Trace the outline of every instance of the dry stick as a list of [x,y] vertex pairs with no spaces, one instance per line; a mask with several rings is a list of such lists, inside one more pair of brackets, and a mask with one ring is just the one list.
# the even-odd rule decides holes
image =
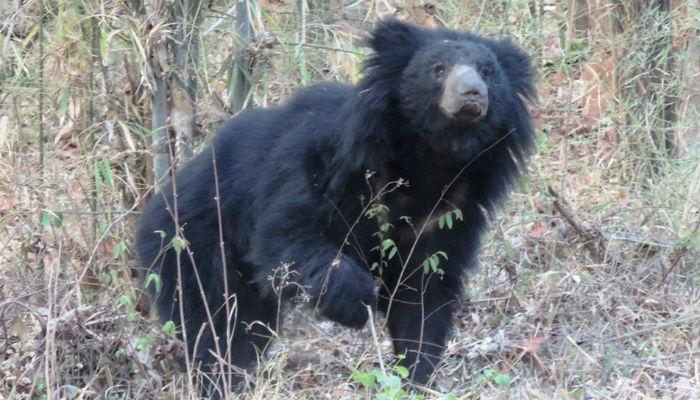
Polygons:
[[[585,237],[593,239],[590,241],[586,241],[585,245],[594,257],[601,259],[605,259],[604,255],[596,245],[598,243],[605,243],[605,238],[599,230],[595,228],[588,228],[584,227],[575,220],[571,214],[567,212],[561,204],[564,200],[561,195],[550,186],[548,186],[548,192],[555,199],[553,203],[554,208],[577,233]],[[612,263],[616,264],[615,259]]]
[[687,323],[695,321],[700,319],[700,314],[692,315],[688,317],[684,318],[677,319],[659,324],[655,326],[638,330],[633,332],[621,335],[606,340],[610,342],[628,338],[653,331],[671,326],[682,323]]
[[[213,314],[206,300],[206,296],[193,254],[187,242],[185,240],[185,246],[188,257],[192,265],[192,269],[195,276],[195,280],[198,286],[200,296],[203,300],[204,311],[214,340],[215,351],[218,355],[222,354],[218,339],[218,335],[213,320]],[[179,274],[181,269],[180,264],[180,254],[177,252],[178,272],[179,292],[181,292],[181,275]],[[217,357],[221,369],[224,370],[223,358]],[[167,205],[166,208],[173,219],[175,219],[173,211]],[[195,341],[195,345],[192,350],[193,354],[198,347],[199,338]],[[189,351],[187,347],[186,336],[183,334],[183,341],[185,341],[185,349],[187,353]],[[180,231],[179,224],[176,224],[177,233]],[[185,327],[184,319],[181,318],[182,326]],[[198,337],[204,330],[199,330]],[[172,196],[176,196],[174,192]],[[181,293],[178,294],[181,298]],[[183,328],[183,333],[186,331]],[[186,358],[186,363],[188,362]],[[219,310],[214,311],[218,312]]]
[[[689,246],[685,245],[675,251],[673,254],[675,257],[672,263],[668,269],[664,272],[660,280],[660,281],[654,289],[658,289],[666,280],[669,275],[676,267],[679,263],[682,258],[686,255],[689,250]],[[696,234],[700,228],[700,218],[699,218],[694,229],[686,236],[692,236]]]
[[[213,171],[215,186],[215,201],[217,210],[217,214],[219,235],[219,244],[222,262],[222,271],[224,283],[224,296],[226,315],[226,344],[232,343],[233,333],[231,330],[230,318],[232,317],[232,311],[229,302],[229,293],[225,247],[222,222],[221,202],[217,167],[215,149],[213,141],[211,145]],[[225,376],[226,382],[225,392],[228,393],[228,388],[231,388],[233,384],[230,371],[227,371]],[[231,346],[229,345],[226,350],[226,360],[230,368],[232,365],[232,355]],[[234,319],[234,324],[237,319]]]
[[[207,302],[201,279],[198,272],[194,258],[188,243],[185,241],[186,250],[194,271],[195,277],[205,310],[206,315],[214,338],[218,338],[213,322],[212,314]],[[169,203],[167,198],[161,189],[158,193],[161,195],[166,206],[166,210],[176,225],[176,234],[180,232],[180,228],[177,219],[175,210],[177,210],[176,203],[176,182],[175,180],[176,170],[174,162],[166,172],[171,174],[171,178],[173,186],[173,208]],[[90,258],[86,264],[90,265],[93,257],[96,253],[98,245],[104,238],[110,229],[107,229],[95,246]],[[131,209],[121,217],[112,223],[113,226],[120,219],[131,213],[139,205],[139,200],[137,199]],[[165,248],[157,255],[156,260],[168,251],[172,246]],[[215,351],[219,354],[221,354],[219,343],[215,339]],[[171,142],[168,142],[169,154],[173,154]],[[185,345],[186,353],[189,354],[186,342],[185,340]],[[189,368],[190,364],[186,358],[186,364]],[[180,259],[179,253],[177,260],[179,264]],[[187,337],[183,334],[183,341]],[[86,268],[81,276],[85,275]],[[221,357],[216,358],[221,362]],[[153,263],[149,268],[154,267]],[[219,366],[223,368],[224,364]],[[183,325],[184,327],[184,320],[182,320]],[[195,345],[199,342],[196,340]],[[188,373],[192,371],[188,370]]]
[[370,326],[374,344],[377,351],[378,358],[380,366],[381,371],[386,375],[386,371],[381,351],[378,340],[378,338],[374,322],[373,314],[372,309],[370,305],[366,305],[369,314],[369,318]]
[[[427,289],[427,286],[432,275],[428,276],[428,280],[426,283],[426,273],[421,276],[420,304],[421,314],[421,318],[420,331],[418,339],[418,348],[416,354],[416,361],[414,362],[414,366],[417,364],[422,352],[422,348],[424,336],[424,331],[426,318],[425,313],[425,293]],[[414,378],[416,369],[414,368],[410,378],[412,379]]]
[[47,11],[42,0],[41,5],[41,11],[39,31],[39,96],[38,100],[39,116],[39,132],[38,136],[39,152],[39,162],[40,174],[43,179],[44,173],[44,120],[43,116],[44,112],[44,60],[45,56],[44,43],[45,40],[44,33],[45,18],[48,11]]
[[[55,386],[57,382],[56,372],[55,369],[57,365],[56,352],[56,326],[49,323],[55,308],[56,282],[58,279],[59,269],[53,262],[48,265],[47,300],[47,323],[45,335],[44,366],[44,376],[46,387],[47,398],[53,398]],[[59,253],[56,260],[61,260],[61,247],[59,244]]]
[[[193,272],[195,276],[195,280],[198,286],[199,293],[203,301],[206,316],[211,329],[212,335],[216,340],[214,340],[215,350],[217,354],[222,354],[220,348],[218,341],[218,336],[213,321],[213,315],[206,300],[206,297],[200,276],[197,269],[193,254],[187,242],[185,240],[185,244],[189,260],[192,264]],[[176,217],[173,210],[170,206],[164,193],[161,190],[161,194],[166,204],[166,210],[174,221]],[[175,226],[178,233],[179,231],[179,223]],[[174,178],[175,172],[175,168],[172,168]],[[196,345],[193,349],[193,353],[197,347]],[[164,254],[164,251],[158,254],[160,255]],[[221,356],[217,360],[222,361]],[[224,368],[223,363],[219,367]],[[177,193],[173,193],[174,198]],[[179,253],[177,259],[179,262]],[[184,327],[184,321],[182,321],[183,325]]]
[[359,51],[355,51],[350,49],[345,49],[337,47],[328,46],[308,43],[300,42],[287,42],[286,44],[290,46],[304,47],[332,51],[341,52],[355,55],[364,57],[365,53]]
[[[404,278],[402,278],[414,253],[418,243],[429,223],[438,206],[444,198],[448,191],[465,171],[484,154],[491,150],[514,132],[514,130],[510,130],[490,146],[480,152],[459,171],[455,176],[443,189],[440,196],[436,202],[419,230],[415,240],[407,256],[398,278],[394,289],[389,299],[389,303],[386,310],[387,321],[390,314],[394,299],[400,285],[412,276],[419,268],[415,269]],[[417,354],[420,355],[422,351],[422,332],[418,346]],[[425,320],[421,320],[421,333],[425,324]],[[414,367],[421,358],[418,356],[413,365]]]
[[[178,285],[178,305],[182,327],[182,333],[185,350],[185,360],[187,371],[187,384],[191,393],[195,393],[192,379],[193,373],[193,367],[189,353],[187,331],[185,328],[186,319],[184,309],[184,299],[182,287],[182,265],[180,256],[181,250],[176,250],[177,279]],[[180,236],[179,214],[178,210],[175,161],[172,140],[168,140],[168,148],[170,159],[173,161],[171,175],[170,173],[172,187],[173,209],[172,215],[175,228],[175,233],[176,237]],[[207,304],[206,299],[204,299],[204,304]],[[193,270],[197,269],[193,265]]]
[[[183,295],[182,290],[182,268],[180,251],[176,251],[177,276],[178,282],[178,293],[179,309],[182,326],[183,340],[185,348],[185,360],[188,372],[187,382],[191,393],[195,393],[194,386],[192,381],[193,369],[193,360],[189,359],[189,351],[185,326]],[[185,240],[185,248],[189,257],[204,307],[206,316],[214,339],[215,351],[222,355],[215,326],[213,320],[213,315],[210,310],[200,276],[197,269],[193,254]],[[176,171],[176,165],[173,163],[171,171],[171,177],[173,204],[172,211],[170,211],[165,195],[161,192],[166,203],[166,207],[174,221],[176,235],[180,237],[181,228],[179,222],[179,216],[177,204]],[[172,140],[168,140],[168,148],[170,159],[175,161],[175,157]],[[223,360],[219,358],[220,368],[224,370]],[[193,351],[193,356],[196,345]]]
[[587,229],[585,229],[579,224],[577,222],[567,211],[562,208],[561,204],[562,198],[559,193],[554,190],[551,186],[548,186],[548,191],[551,196],[555,198],[554,207],[571,226],[580,234],[584,236],[589,236],[590,234]]

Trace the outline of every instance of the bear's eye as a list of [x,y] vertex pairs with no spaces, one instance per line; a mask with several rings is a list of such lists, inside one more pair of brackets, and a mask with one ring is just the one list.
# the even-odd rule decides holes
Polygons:
[[433,74],[438,78],[442,78],[444,75],[445,69],[443,65],[442,64],[438,64],[433,67]]
[[480,75],[481,73],[482,77],[487,78],[493,73],[493,71],[492,67],[488,65],[485,65],[480,67]]

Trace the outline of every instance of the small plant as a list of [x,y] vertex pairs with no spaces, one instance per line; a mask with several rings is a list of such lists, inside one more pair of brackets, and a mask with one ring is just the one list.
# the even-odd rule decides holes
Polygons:
[[439,268],[440,264],[440,257],[445,258],[443,259],[448,260],[447,254],[443,251],[437,251],[437,252],[428,257],[423,263],[422,265],[424,273],[427,274],[431,271],[440,275],[444,275],[444,269]]
[[396,364],[392,369],[392,373],[386,373],[378,368],[372,371],[355,373],[352,377],[354,381],[361,384],[366,390],[377,390],[375,398],[377,400],[421,400],[426,398],[422,395],[408,392],[402,388],[402,381],[406,379],[409,373],[407,368]]
[[61,228],[63,221],[63,212],[59,210],[51,210],[45,209],[40,212],[40,222],[43,227],[47,229],[52,226],[57,228]]
[[170,337],[175,337],[177,332],[175,323],[171,320],[169,320],[164,323],[161,328],[161,332],[166,335]]
[[[401,387],[409,375],[409,369],[401,365],[393,365],[391,373],[386,373],[380,369],[364,372],[359,372],[352,375],[352,379],[357,383],[361,384],[366,390],[376,390],[375,400],[425,400],[424,394],[410,393]],[[458,398],[453,394],[446,394],[436,399],[445,400],[455,400]],[[405,357],[399,356],[400,361]]]
[[463,221],[463,215],[460,209],[455,208],[455,209],[448,212],[442,215],[438,219],[438,224],[441,231],[445,226],[451,230],[453,226],[453,218],[460,221]]
[[474,378],[474,385],[478,388],[482,388],[488,383],[494,384],[498,387],[504,389],[510,387],[512,380],[510,375],[500,373],[492,368],[488,368],[479,374]]
[[139,337],[137,341],[135,346],[137,350],[141,351],[142,350],[147,350],[151,348],[152,347],[154,343],[154,339],[152,337],[148,336],[141,336],[143,337]]
[[394,258],[398,251],[398,247],[394,241],[388,237],[390,230],[394,228],[394,225],[388,222],[383,222],[384,218],[382,217],[389,211],[388,207],[382,204],[372,204],[365,213],[365,216],[369,219],[375,219],[379,225],[379,231],[374,233],[373,236],[377,237],[380,243],[381,244],[371,249],[380,253],[379,260],[372,263],[371,268],[372,271],[377,270],[381,276],[384,268],[388,266],[388,261]]

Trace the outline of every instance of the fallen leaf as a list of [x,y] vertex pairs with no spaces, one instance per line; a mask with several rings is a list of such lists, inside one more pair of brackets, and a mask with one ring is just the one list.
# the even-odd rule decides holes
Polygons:
[[546,234],[547,233],[547,229],[545,225],[541,222],[537,222],[532,225],[532,226],[527,234],[528,237],[532,239],[539,239],[543,238]]
[[527,352],[533,354],[537,354],[539,351],[542,345],[545,341],[545,337],[534,337],[530,338],[523,339],[516,344],[517,347],[521,348]]

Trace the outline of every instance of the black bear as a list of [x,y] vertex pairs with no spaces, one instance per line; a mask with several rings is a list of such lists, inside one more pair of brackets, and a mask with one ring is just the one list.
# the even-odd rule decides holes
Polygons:
[[368,305],[385,315],[396,353],[401,354],[414,382],[426,384],[439,360],[462,292],[464,271],[473,265],[488,215],[503,200],[533,145],[533,134],[526,102],[534,100],[533,72],[528,55],[508,40],[500,41],[446,29],[427,29],[394,20],[379,23],[367,40],[374,53],[366,60],[362,79],[357,86],[323,82],[303,89],[281,106],[244,111],[225,125],[207,148],[176,174],[176,185],[168,184],[146,206],[136,233],[136,245],[143,268],[159,275],[163,288],[154,295],[160,319],[174,321],[182,329],[190,357],[203,364],[216,364],[217,353],[238,367],[247,368],[265,348],[277,324],[280,295],[287,299],[294,290],[278,290],[280,266],[287,265],[287,286],[302,288],[320,314],[347,327],[362,328],[368,320]]

